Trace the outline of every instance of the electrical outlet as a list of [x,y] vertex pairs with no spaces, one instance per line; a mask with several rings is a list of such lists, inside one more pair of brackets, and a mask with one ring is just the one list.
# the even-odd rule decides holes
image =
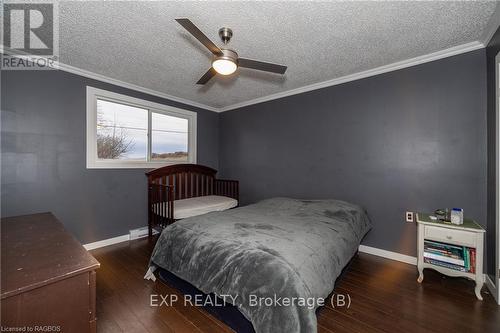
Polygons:
[[406,222],[410,222],[410,223],[414,222],[414,216],[413,212],[411,212],[407,211],[405,215]]

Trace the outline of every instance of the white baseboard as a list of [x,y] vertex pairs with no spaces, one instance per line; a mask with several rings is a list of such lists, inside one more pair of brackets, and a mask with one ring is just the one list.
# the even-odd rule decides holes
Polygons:
[[377,248],[361,245],[359,246],[359,251],[365,253],[393,260],[402,262],[413,265],[417,265],[417,258],[412,256],[405,255],[400,253],[389,251]]
[[[399,253],[385,250],[363,245],[359,245],[359,251],[365,253],[389,259],[406,263],[413,265],[417,265],[417,258],[412,256],[406,255]],[[111,245],[131,240],[129,234],[119,236],[91,243],[85,244],[84,246],[87,250],[91,250],[106,246]]]
[[[414,265],[418,264],[417,263],[417,258],[399,253],[376,248],[363,245],[359,245],[359,251],[361,252],[378,256],[385,258],[402,262]],[[130,234],[119,236],[90,243],[83,245],[87,250],[91,250],[115,244],[128,241],[130,240]]]
[[[91,250],[111,245],[119,243],[142,238],[147,237],[148,233],[147,232],[148,228],[147,226],[141,227],[129,231],[129,234],[123,235],[86,244],[83,245],[86,250]],[[157,230],[153,229],[153,236],[159,233]],[[143,232],[145,228],[146,232]]]
[[498,297],[498,295],[496,287],[494,282],[493,282],[488,274],[485,274],[485,283],[492,296],[493,296],[499,305],[500,305],[500,300]]
[[123,235],[107,239],[86,244],[83,245],[86,250],[91,250],[111,245],[123,242],[129,241],[130,239],[129,233],[125,235]]
[[[418,264],[417,263],[417,258],[410,256],[377,248],[367,246],[363,245],[359,245],[359,251],[361,252],[378,256],[385,258],[402,262],[414,265]],[[86,244],[84,246],[87,250],[91,250],[115,244],[131,240],[130,239],[130,234],[125,234],[127,235],[123,235]]]

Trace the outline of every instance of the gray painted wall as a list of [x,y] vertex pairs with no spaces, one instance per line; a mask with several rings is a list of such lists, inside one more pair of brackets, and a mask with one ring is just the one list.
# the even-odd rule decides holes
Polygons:
[[222,176],[240,180],[241,201],[245,204],[273,196],[285,196],[303,198],[336,198],[360,204],[367,209],[373,223],[373,229],[362,243],[366,245],[416,256],[416,226],[404,222],[404,211],[431,211],[439,207],[464,207],[466,215],[486,225],[486,57],[483,49],[480,50],[361,80],[246,107],[221,114],[219,158]]
[[87,85],[157,102],[181,107],[198,112],[198,162],[221,170],[223,176],[240,180],[241,197],[243,205],[277,195],[308,198],[337,198],[358,203],[367,208],[375,227],[366,238],[364,244],[415,256],[415,225],[403,223],[405,210],[429,211],[437,207],[462,206],[467,215],[486,225],[486,159],[486,50],[473,52],[365,79],[218,114],[63,72],[51,71],[2,71],[2,163],[2,217],[52,210],[80,240],[85,243],[120,235],[146,223],[146,198],[144,169],[86,170],[85,165],[85,89]]
[[147,224],[146,204],[147,200],[145,169],[87,170],[85,161],[86,93],[87,85],[160,103],[184,108],[198,112],[197,154],[199,163],[218,168],[218,113],[203,110],[67,73],[56,71],[1,71],[1,122],[1,158],[1,210],[2,216],[9,216],[47,211],[52,211],[79,240],[86,243],[126,234],[129,230]]
[[488,203],[487,226],[488,230],[487,237],[487,248],[488,256],[486,265],[488,273],[494,281],[495,273],[495,263],[497,259],[496,248],[496,196],[496,151],[497,147],[496,136],[496,85],[495,58],[500,50],[500,29],[498,29],[491,40],[486,49],[487,65],[487,110],[488,127],[487,131],[488,135]]

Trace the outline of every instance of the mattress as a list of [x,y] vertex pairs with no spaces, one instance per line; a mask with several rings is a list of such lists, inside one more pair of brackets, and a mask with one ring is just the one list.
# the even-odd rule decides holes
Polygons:
[[[221,196],[211,195],[207,196],[195,197],[186,199],[176,200],[173,202],[174,208],[174,219],[183,219],[204,214],[211,212],[218,212],[230,209],[235,207],[238,205],[238,201],[232,198]],[[162,211],[158,203],[154,210],[159,215]]]
[[[171,273],[161,268],[157,269],[157,275],[161,281],[171,287],[173,287],[182,293],[185,297],[189,297],[192,299],[199,298],[204,310],[223,322],[230,327],[237,333],[256,333],[250,321],[248,321],[238,309],[238,307],[228,303],[224,303],[224,300],[219,299],[213,294],[208,295],[202,292],[188,282],[183,280]],[[217,299],[214,303],[210,304],[213,299]]]
[[[147,278],[152,276],[151,272],[159,266],[191,284],[204,293],[221,297],[230,296],[231,301],[252,324],[256,332],[317,332],[316,310],[333,290],[336,279],[357,250],[362,239],[372,226],[364,209],[354,204],[336,200],[301,200],[286,198],[273,198],[250,205],[221,212],[214,212],[181,220],[165,228],[159,238],[151,257]],[[282,300],[278,304],[272,300]],[[283,303],[285,299],[292,302]]]

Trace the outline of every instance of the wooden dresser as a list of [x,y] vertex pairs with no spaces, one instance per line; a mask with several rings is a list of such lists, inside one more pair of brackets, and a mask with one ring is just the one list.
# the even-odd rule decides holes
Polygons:
[[36,214],[1,219],[1,322],[2,330],[9,328],[18,328],[22,331],[61,332],[96,332],[95,308],[96,286],[96,270],[100,265],[64,227],[51,213]]

